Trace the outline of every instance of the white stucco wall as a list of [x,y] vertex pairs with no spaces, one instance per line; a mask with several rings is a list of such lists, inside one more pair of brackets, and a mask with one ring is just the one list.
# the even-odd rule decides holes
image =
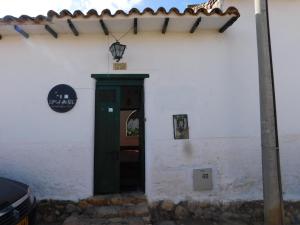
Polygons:
[[[158,33],[140,33],[136,35],[129,34],[120,41],[128,46],[123,60],[128,63],[128,70],[123,73],[147,73],[151,76],[145,82],[146,150],[146,194],[150,200],[169,199],[176,201],[186,199],[219,201],[262,199],[259,108],[257,58],[253,1],[230,0],[226,4],[235,5],[241,11],[241,18],[228,31],[223,34],[208,30],[198,30],[195,34],[169,33],[165,35]],[[1,104],[0,117],[0,176],[5,176],[29,183],[39,198],[70,199],[74,200],[91,196],[93,187],[94,100],[95,81],[89,76],[94,73],[113,73],[111,57],[108,49],[113,40],[100,34],[75,36],[69,35],[62,35],[56,40],[50,36],[34,35],[28,39],[17,36],[5,37],[0,42],[0,100]],[[300,199],[300,178],[297,172],[299,154],[297,150],[300,145],[298,119],[300,108],[294,102],[299,91],[297,74],[293,72],[296,65],[299,49],[298,42],[300,34],[291,21],[299,21],[300,14],[296,14],[297,1],[285,1],[284,7],[289,7],[289,11],[278,10],[284,5],[282,1],[271,0],[272,35],[278,106],[278,115],[285,199]],[[77,104],[72,111],[64,114],[55,113],[47,105],[47,95],[51,88],[59,83],[66,83],[75,88],[78,96]],[[213,168],[213,191],[193,192],[192,173],[195,168]],[[190,140],[173,140],[172,114],[188,114],[190,131]]]
[[300,174],[299,176],[300,161],[298,160],[300,155],[299,151],[300,147],[300,127],[299,122],[300,108],[298,102],[298,96],[300,96],[300,91],[299,87],[300,83],[298,70],[300,46],[299,44],[300,36],[300,30],[295,28],[295,21],[299,21],[300,16],[297,10],[300,6],[300,2],[293,0],[285,1],[273,0],[271,3],[270,17],[273,52],[273,56],[275,76],[275,82],[277,101],[278,125],[280,138],[282,173],[284,198],[292,200],[300,198],[300,193],[299,189],[300,185]]
[[[300,127],[298,121],[300,107],[297,104],[297,98],[300,94],[299,85],[300,80],[297,75],[298,53],[300,49],[299,42],[300,33],[299,29],[295,29],[295,21],[299,21],[300,16],[297,10],[300,6],[300,2],[295,0],[281,1],[283,0],[269,0],[269,9],[271,36],[273,56],[273,60],[275,84],[277,111],[278,128],[280,149],[281,165],[283,192],[284,199],[289,200],[300,200],[300,194],[299,190],[300,182],[298,171],[300,164],[298,159],[300,155],[298,150],[300,146]],[[254,19],[250,8],[254,9],[254,2],[250,0],[245,1],[233,0],[227,0],[225,6],[232,5],[236,6],[241,11],[241,20],[248,20]],[[247,27],[247,22],[238,25]]]

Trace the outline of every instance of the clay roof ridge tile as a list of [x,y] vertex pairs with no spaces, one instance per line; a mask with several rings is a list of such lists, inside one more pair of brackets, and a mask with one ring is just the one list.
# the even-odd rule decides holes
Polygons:
[[179,11],[181,10],[176,9],[178,8],[172,7],[168,12],[167,14],[175,13],[177,15],[181,15],[183,14]]
[[126,12],[122,10],[118,10],[111,16],[114,17],[118,15],[128,16],[130,15],[126,13]]
[[75,17],[73,18],[78,17],[89,17],[89,13],[85,14],[80,10],[75,10],[73,13],[72,17]]
[[59,15],[56,11],[52,10],[49,10],[47,14],[47,17],[52,19],[54,17],[59,17]]
[[69,16],[69,17],[73,17],[73,15],[69,10],[65,9],[63,10],[59,13],[59,17],[61,18]]
[[154,11],[154,15],[158,15],[159,13],[166,14],[166,15],[170,12],[166,12],[168,11],[163,7],[159,7],[155,13]]
[[99,17],[99,15],[97,11],[98,10],[92,9],[90,9],[87,13],[87,15],[91,16],[95,16]]
[[153,16],[155,14],[154,10],[152,8],[148,7],[146,8],[142,11],[141,15],[148,13],[152,14]]
[[187,7],[183,12],[183,15],[188,14],[192,15],[196,15],[195,11],[191,8]]
[[107,15],[112,17],[112,13],[111,12],[109,9],[105,9],[101,12],[100,16],[104,16]]

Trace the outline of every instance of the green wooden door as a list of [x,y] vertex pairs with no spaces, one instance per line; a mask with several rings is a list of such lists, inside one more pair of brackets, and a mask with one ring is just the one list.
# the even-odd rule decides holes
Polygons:
[[120,86],[97,86],[95,100],[96,98],[95,135],[95,143],[94,166],[94,194],[114,193],[118,193],[120,188],[119,154],[120,144]]

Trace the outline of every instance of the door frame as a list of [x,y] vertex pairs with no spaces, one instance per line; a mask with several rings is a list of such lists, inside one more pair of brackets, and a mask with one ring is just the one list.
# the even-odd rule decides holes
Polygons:
[[[95,122],[97,116],[96,112],[97,100],[96,95],[98,88],[105,86],[139,86],[143,89],[141,95],[142,114],[145,119],[144,105],[145,101],[144,96],[144,79],[149,78],[149,74],[93,74],[90,76],[96,80],[95,99]],[[145,192],[145,120],[142,120],[142,124],[140,124],[141,131],[142,135],[140,139],[140,145],[142,156],[142,163],[141,174],[142,180],[141,182],[142,188]],[[94,124],[94,151],[93,182],[93,193],[95,196],[95,176],[96,178],[95,169],[95,152],[98,147],[96,144],[96,132],[97,134],[96,121]]]

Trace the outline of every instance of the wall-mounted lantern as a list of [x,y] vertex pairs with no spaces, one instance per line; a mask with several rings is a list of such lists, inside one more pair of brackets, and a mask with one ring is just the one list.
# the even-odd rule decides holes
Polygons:
[[119,41],[117,41],[111,45],[110,48],[110,52],[111,52],[114,59],[115,60],[118,62],[119,62],[121,58],[122,60],[122,57],[126,48],[126,45],[122,45]]

